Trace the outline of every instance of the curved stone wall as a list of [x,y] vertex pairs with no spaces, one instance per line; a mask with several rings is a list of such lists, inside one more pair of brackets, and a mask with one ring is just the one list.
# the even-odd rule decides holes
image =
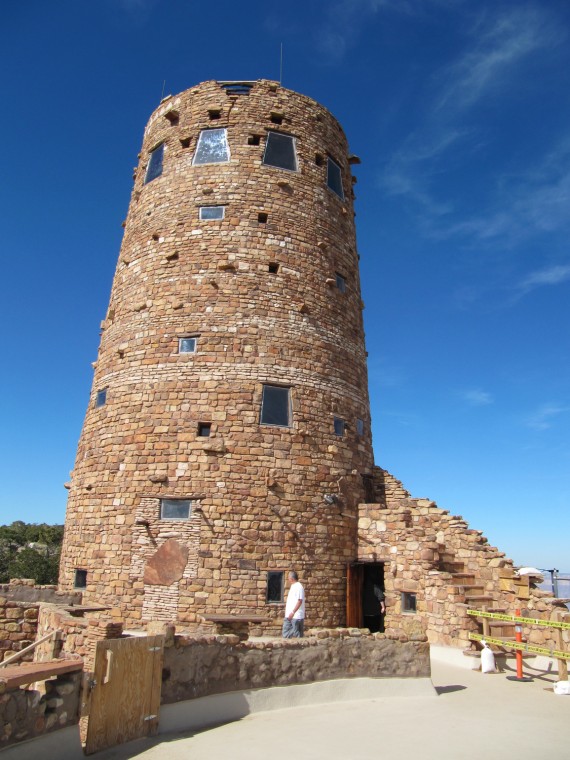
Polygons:
[[[309,625],[338,625],[345,622],[346,564],[356,559],[356,505],[366,496],[362,476],[371,476],[373,463],[362,313],[354,223],[352,181],[347,141],[337,121],[317,102],[263,79],[240,89],[211,81],[164,100],[147,125],[94,376],[93,388],[71,481],[60,580],[65,590],[85,583],[85,599],[116,606],[127,620],[174,620],[192,627],[204,613],[257,613],[277,623],[283,615],[283,604],[266,602],[267,572],[297,568],[307,589]],[[289,389],[291,412],[289,424],[260,424],[264,385]],[[201,132],[226,129],[229,160],[200,164],[195,160]],[[288,163],[292,143],[296,151],[296,170],[267,165],[264,158],[269,133],[282,135],[277,161]],[[160,499],[191,500],[188,519],[163,519]],[[223,219],[201,219],[200,207],[224,207]],[[180,352],[180,338],[195,338],[195,352]],[[339,166],[344,198],[328,186],[338,176]],[[205,134],[219,157],[219,141]],[[162,152],[161,174],[148,181],[156,169]]]

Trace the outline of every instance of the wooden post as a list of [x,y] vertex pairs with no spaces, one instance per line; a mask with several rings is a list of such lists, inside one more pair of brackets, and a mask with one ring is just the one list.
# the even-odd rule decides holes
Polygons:
[[[516,659],[517,679],[522,681],[523,677],[523,656],[521,650],[517,649],[516,652]],[[522,625],[518,621],[515,625],[515,638],[517,642],[522,642]],[[516,608],[515,613],[515,617],[521,617],[521,610]]]
[[[568,661],[564,659],[558,659],[558,681],[568,681]],[[554,629],[555,633],[555,638],[557,642],[557,647],[559,651],[564,651],[564,646],[563,633],[562,629]],[[551,620],[556,621],[561,620],[566,611],[554,609],[551,616]]]

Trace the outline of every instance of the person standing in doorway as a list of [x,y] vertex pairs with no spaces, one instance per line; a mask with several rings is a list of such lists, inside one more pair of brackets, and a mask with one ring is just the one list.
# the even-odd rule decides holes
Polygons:
[[385,613],[385,596],[380,584],[380,579],[371,573],[369,573],[365,576],[362,597],[362,609],[364,621],[364,626],[369,629],[371,633],[378,632],[383,632],[384,628],[383,623],[383,616]]
[[289,571],[288,578],[291,585],[289,589],[286,602],[285,615],[282,632],[283,638],[302,638],[304,634],[305,603],[305,594],[303,586],[299,581],[297,571]]

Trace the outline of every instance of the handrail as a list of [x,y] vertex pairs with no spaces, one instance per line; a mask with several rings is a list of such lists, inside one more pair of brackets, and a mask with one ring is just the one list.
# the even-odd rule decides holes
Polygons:
[[13,662],[21,657],[21,656],[34,649],[40,644],[46,641],[54,636],[54,635],[62,633],[61,629],[56,629],[30,645],[12,655],[1,662],[0,663],[0,667],[5,666]]

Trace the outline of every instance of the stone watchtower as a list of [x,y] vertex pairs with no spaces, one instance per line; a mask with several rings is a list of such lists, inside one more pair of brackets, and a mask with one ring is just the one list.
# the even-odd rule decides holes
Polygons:
[[345,133],[329,112],[314,101],[268,80],[252,82],[207,82],[164,100],[152,115],[146,129],[109,306],[104,323],[91,396],[71,480],[60,579],[63,589],[83,588],[85,601],[109,604],[129,621],[171,620],[190,627],[208,613],[255,613],[281,620],[285,571],[296,568],[307,588],[309,625],[339,625],[345,623],[346,567],[357,558],[357,504],[366,498],[373,469],[366,363],[354,221],[351,164]]

